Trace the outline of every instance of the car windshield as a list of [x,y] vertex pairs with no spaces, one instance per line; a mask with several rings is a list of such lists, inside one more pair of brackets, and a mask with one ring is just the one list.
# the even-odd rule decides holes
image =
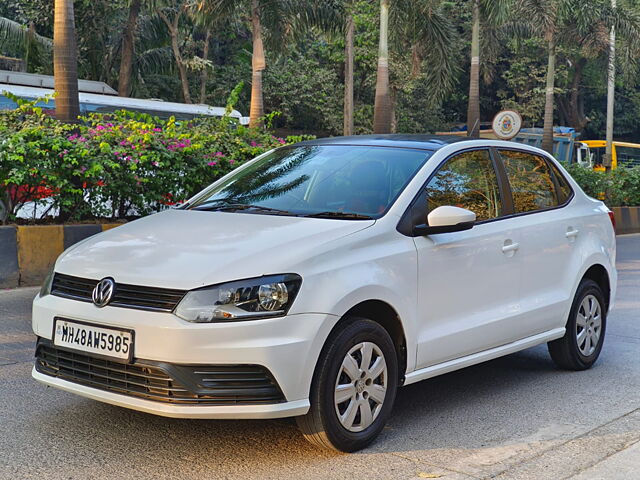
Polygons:
[[235,172],[222,183],[211,189],[187,207],[191,209],[251,213],[346,219],[369,219],[381,217],[389,208],[413,176],[431,155],[430,151],[400,148],[332,145],[318,146],[285,147],[274,151],[250,165]]

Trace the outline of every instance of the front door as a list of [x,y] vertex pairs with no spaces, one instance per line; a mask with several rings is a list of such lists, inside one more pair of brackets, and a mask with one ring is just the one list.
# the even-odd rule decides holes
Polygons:
[[503,217],[505,211],[498,177],[489,149],[461,152],[447,160],[426,184],[427,212],[439,206],[450,205],[466,208],[476,213],[477,224],[470,230],[414,238],[418,254],[418,317],[420,322],[417,355],[417,368],[422,368],[471,354],[520,339],[522,327],[517,320],[520,314],[520,264],[518,252],[520,239],[517,232],[512,227],[512,219]]

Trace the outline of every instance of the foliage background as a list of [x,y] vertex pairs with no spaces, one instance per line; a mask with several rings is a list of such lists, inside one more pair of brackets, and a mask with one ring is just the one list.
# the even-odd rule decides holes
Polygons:
[[[330,34],[311,30],[296,32],[285,44],[267,43],[267,68],[264,73],[265,112],[282,111],[274,124],[281,134],[296,132],[321,136],[341,133],[344,72],[344,38],[340,33]],[[429,95],[429,73],[436,67],[419,57],[414,58],[400,31],[391,30],[390,82],[394,105],[394,127],[397,132],[422,133],[446,130],[465,122],[469,79],[468,65],[471,13],[470,0],[432,0],[434,7],[444,10],[454,27],[449,45],[456,63],[450,72],[451,86],[440,99]],[[481,111],[483,121],[490,121],[498,110],[516,105],[522,111],[526,127],[542,126],[546,53],[544,40],[535,36],[517,42],[505,26],[483,25]],[[207,69],[206,104],[223,105],[231,89],[240,81],[249,82],[251,78],[251,36],[247,18],[240,16],[209,21],[212,34],[207,62],[203,60],[204,34],[202,24],[186,15],[180,26],[181,50],[188,67],[191,95],[197,99],[202,68]],[[583,139],[604,137],[604,116],[606,101],[606,54],[569,44],[559,46],[556,85],[556,125],[574,126],[583,132]],[[74,0],[79,54],[79,77],[104,81],[117,88],[123,30],[128,16],[129,0]],[[155,13],[153,5],[180,5],[182,0],[143,1],[137,32],[132,96],[183,102],[175,61],[172,57],[168,32]],[[355,133],[370,133],[372,124],[378,40],[379,10],[378,2],[367,0],[347,1],[355,18]],[[622,40],[619,44],[615,132],[615,139],[640,142],[640,94],[637,71],[637,59],[627,55],[628,47]],[[34,28],[40,35],[52,38],[52,0],[5,0],[0,5],[0,16]],[[52,74],[50,52],[30,52],[28,71]],[[27,52],[16,46],[0,44],[0,54],[24,58]],[[243,89],[236,108],[248,115],[250,89]],[[638,0],[620,0],[620,4],[639,10]],[[269,37],[269,25],[265,25],[267,41]]]
[[131,218],[161,210],[188,198],[244,162],[270,149],[304,139],[298,136],[285,139],[274,136],[264,130],[253,130],[239,125],[229,118],[205,118],[182,123],[129,112],[120,112],[110,115],[92,115],[79,125],[63,124],[25,102],[18,110],[0,112],[0,221],[4,223],[16,220],[15,214],[23,204],[35,199],[35,207],[42,205],[44,209],[34,208],[33,222],[56,212],[58,221],[78,221],[108,218]]

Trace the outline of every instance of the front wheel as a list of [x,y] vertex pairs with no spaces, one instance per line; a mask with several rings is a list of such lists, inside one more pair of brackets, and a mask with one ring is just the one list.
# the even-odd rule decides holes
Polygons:
[[585,279],[580,283],[575,296],[566,326],[566,332],[564,337],[548,343],[548,349],[553,360],[559,367],[570,370],[584,370],[590,368],[596,361],[601,351],[604,340],[606,328],[606,305],[602,290],[598,284],[591,280]]
[[394,344],[386,330],[373,321],[362,318],[351,318],[344,329],[329,340],[321,355],[315,373],[310,396],[311,408],[307,414],[297,418],[298,425],[306,439],[319,447],[346,452],[351,452],[364,448],[374,440],[387,422],[395,399],[398,377],[398,364]]

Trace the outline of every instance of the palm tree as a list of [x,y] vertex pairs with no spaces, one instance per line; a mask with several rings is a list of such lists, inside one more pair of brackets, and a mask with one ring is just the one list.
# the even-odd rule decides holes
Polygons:
[[53,46],[54,56],[54,87],[57,94],[56,99],[56,118],[66,122],[76,122],[80,112],[79,103],[77,67],[77,51],[74,16],[73,0],[55,0],[54,15],[54,42]]
[[[554,102],[557,49],[559,44],[580,48],[582,54],[593,57],[608,52],[609,28],[614,25],[617,33],[629,41],[637,44],[640,37],[640,18],[636,12],[623,6],[617,9],[612,9],[609,3],[603,0],[588,2],[580,0],[518,0],[516,12],[521,18],[529,18],[529,28],[545,40],[547,51],[547,66],[542,148],[548,152],[553,154],[553,136]],[[583,65],[580,61],[574,64],[575,73],[574,80],[580,77]],[[574,85],[576,90],[580,85]]]
[[376,83],[373,126],[374,133],[390,133],[392,120],[391,102],[389,85],[388,52],[388,34],[389,12],[389,0],[380,0],[380,20],[378,61]]
[[469,91],[467,118],[467,128],[468,136],[473,137],[478,137],[480,128],[479,83],[480,69],[481,29],[483,23],[494,25],[500,24],[504,20],[512,2],[509,0],[471,0],[472,16],[472,28]]
[[[325,0],[320,0],[315,3],[290,0],[198,0],[197,8],[207,15],[221,18],[229,18],[233,16],[244,16],[250,24],[252,43],[252,77],[250,109],[250,127],[260,127],[264,116],[262,74],[266,67],[265,48],[265,38],[270,41],[270,45],[275,48],[281,47],[288,35],[294,34],[301,35],[299,29],[309,27],[318,21],[318,12],[327,11],[316,7],[324,5]],[[266,36],[262,25],[268,25],[268,35]],[[292,24],[299,28],[292,28]]]
[[353,15],[349,12],[346,17],[345,22],[345,63],[344,74],[345,78],[344,83],[344,104],[343,127],[343,136],[353,135],[354,127],[354,93],[353,89],[354,85],[354,47],[355,25]]
[[0,43],[3,47],[4,51],[21,60],[24,70],[29,71],[30,64],[40,65],[44,65],[52,49],[53,43],[51,39],[40,35],[36,32],[35,27],[32,23],[28,25],[22,25],[8,18],[0,17]]
[[388,49],[390,36],[396,46],[403,51],[412,51],[412,75],[416,76],[421,72],[423,58],[429,60],[430,67],[426,73],[429,96],[434,102],[442,99],[445,93],[451,89],[456,69],[456,62],[453,53],[455,30],[453,25],[442,9],[442,2],[438,0],[394,0],[394,8],[389,10],[389,0],[381,0],[380,29],[380,38],[374,114],[374,133],[391,133],[394,114],[394,102],[390,90],[388,63],[389,56]]
[[443,8],[443,0],[395,0],[390,20],[391,24],[391,38],[398,51],[411,51],[411,77],[416,78],[423,73],[423,60],[430,66],[424,72],[428,95],[433,102],[441,101],[444,97],[454,86],[455,75],[458,70],[455,46],[457,37],[455,26]]

